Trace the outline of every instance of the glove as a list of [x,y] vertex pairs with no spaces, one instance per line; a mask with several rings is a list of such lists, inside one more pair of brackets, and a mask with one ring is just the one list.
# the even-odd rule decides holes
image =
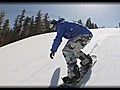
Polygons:
[[55,54],[55,52],[51,52],[50,55],[50,57],[52,60]]

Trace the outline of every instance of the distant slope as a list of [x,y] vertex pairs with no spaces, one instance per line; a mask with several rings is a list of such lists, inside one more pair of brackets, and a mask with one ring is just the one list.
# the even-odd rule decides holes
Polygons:
[[[62,83],[61,78],[62,76],[66,76],[66,63],[62,54],[61,50],[64,46],[67,40],[63,39],[63,41],[56,54],[54,60],[51,60],[49,57],[50,50],[53,40],[55,37],[56,33],[48,33],[50,34],[39,35],[27,38],[0,48],[0,64],[1,68],[0,77],[0,86],[26,86],[30,87],[32,86],[43,87],[56,86],[61,83]],[[93,30],[91,28],[91,32],[92,31],[94,36],[90,43],[82,50],[86,53],[90,53],[95,54],[98,56],[98,61],[92,70],[93,70],[87,81],[86,79],[85,85],[88,86],[111,86],[109,85],[115,86],[119,86],[120,82],[119,78],[120,74],[118,72],[120,71],[119,66],[120,65],[119,61],[119,57],[120,49],[119,51],[120,42],[119,44],[120,34],[120,29],[118,28],[102,28],[104,29]]]

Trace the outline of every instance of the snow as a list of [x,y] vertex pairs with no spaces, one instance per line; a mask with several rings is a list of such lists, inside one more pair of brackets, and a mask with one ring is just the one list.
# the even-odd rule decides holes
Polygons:
[[[61,51],[67,41],[63,37],[63,41],[59,47],[54,59],[50,59],[49,55],[51,46],[56,34],[55,32],[46,34],[40,35],[38,35],[24,39],[8,45],[4,46],[0,48],[0,87],[10,87],[8,86],[15,87],[52,87],[57,86],[57,85],[62,83],[61,77],[65,76],[67,75],[66,70],[67,70],[66,63]],[[88,87],[119,87],[120,85],[120,77],[119,79],[120,73],[120,67],[119,69],[120,63],[119,59],[120,57],[120,41],[120,28],[102,28],[100,29],[90,29],[93,33],[94,36],[91,41],[83,50],[86,54],[89,53],[97,55],[98,59],[97,63],[94,66],[89,74],[84,81],[85,85],[83,86]],[[78,59],[78,65],[80,61]]]

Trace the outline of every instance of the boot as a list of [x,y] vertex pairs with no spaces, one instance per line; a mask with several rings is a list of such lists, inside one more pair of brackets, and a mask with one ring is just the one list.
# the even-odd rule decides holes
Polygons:
[[79,81],[80,75],[80,73],[78,65],[77,64],[74,68],[73,72],[75,75],[73,78],[75,82],[78,81]]
[[92,59],[89,54],[87,55],[86,55],[88,60],[90,61],[84,65],[83,66],[82,62],[80,62],[81,66],[80,71],[80,75],[83,76],[85,75],[89,68],[90,66],[91,68],[92,63]]
[[[79,78],[80,78],[80,72],[79,72],[79,68],[78,65],[75,65],[74,68],[72,72],[68,72],[68,76],[67,76],[63,78],[62,79],[64,83],[70,84],[70,83],[76,83],[77,81],[79,81]],[[73,73],[75,74],[73,75]],[[72,75],[73,75],[73,76]],[[72,76],[72,77],[71,76]]]
[[93,61],[89,53],[87,56],[89,60],[90,60],[88,65],[91,66],[92,65],[92,61]]
[[86,74],[89,68],[88,66],[81,66],[80,69],[80,75],[83,76]]
[[86,56],[86,58],[82,59],[83,60],[79,63],[83,66],[87,66],[85,67],[89,66],[88,67],[92,65],[92,61],[93,61],[89,54],[84,56]]
[[65,77],[62,78],[62,79],[64,83],[69,84],[73,82],[73,79],[71,79],[67,76]]

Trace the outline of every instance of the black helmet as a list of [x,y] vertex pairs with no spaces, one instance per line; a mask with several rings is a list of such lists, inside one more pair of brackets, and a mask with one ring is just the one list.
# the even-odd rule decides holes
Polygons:
[[55,24],[53,25],[57,24],[57,22],[54,18],[51,22],[51,24]]
[[62,18],[59,18],[58,22],[59,21],[60,22],[66,19]]

